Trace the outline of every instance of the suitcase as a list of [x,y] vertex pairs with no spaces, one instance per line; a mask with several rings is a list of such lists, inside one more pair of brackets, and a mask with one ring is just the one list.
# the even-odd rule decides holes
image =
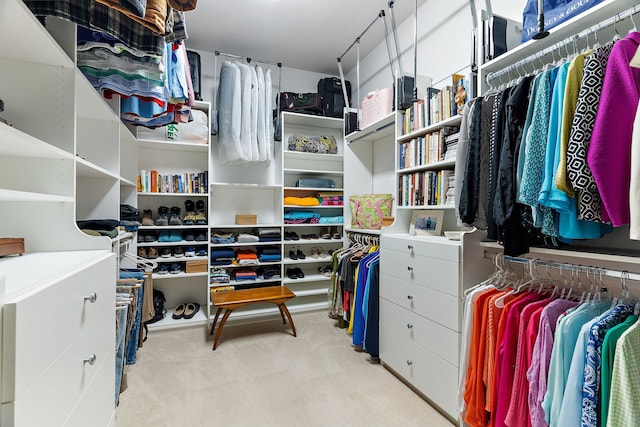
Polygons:
[[187,50],[187,58],[189,63],[191,79],[194,92],[194,96],[196,100],[202,100],[201,93],[201,59],[199,53]]
[[[342,118],[345,105],[342,84],[340,78],[334,77],[327,77],[319,80],[318,85],[318,92],[322,99],[322,110],[324,116],[329,117]],[[349,105],[351,105],[351,85],[349,81],[345,81]]]

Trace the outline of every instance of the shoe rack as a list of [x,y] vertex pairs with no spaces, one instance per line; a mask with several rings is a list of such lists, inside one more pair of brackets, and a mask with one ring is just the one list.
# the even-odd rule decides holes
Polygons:
[[[208,156],[210,140],[207,144],[171,140],[167,138],[151,139],[148,133],[137,133],[137,169],[141,176],[148,176],[145,185],[138,183],[137,206],[142,217],[142,224],[137,231],[137,254],[159,264],[153,273],[154,288],[161,290],[165,294],[167,314],[162,320],[150,325],[148,329],[161,329],[187,326],[206,323],[208,318],[200,309],[191,316],[172,316],[173,311],[188,302],[204,306],[208,303],[205,299],[208,280],[209,204],[208,188],[203,177],[195,184],[196,177],[202,177],[209,171]],[[154,176],[152,189],[148,178],[152,170],[158,175],[184,178],[181,186],[158,186]],[[210,103],[197,101],[195,108],[210,115]]]

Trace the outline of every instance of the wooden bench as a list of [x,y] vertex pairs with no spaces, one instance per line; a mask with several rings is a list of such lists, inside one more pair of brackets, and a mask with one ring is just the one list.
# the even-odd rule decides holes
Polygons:
[[212,336],[218,319],[223,310],[226,310],[214,338],[213,351],[217,348],[223,327],[233,310],[252,304],[266,302],[276,304],[278,307],[284,324],[286,324],[285,315],[288,318],[294,337],[297,337],[294,324],[291,316],[285,304],[285,303],[296,295],[284,286],[273,286],[267,287],[217,292],[211,294],[212,305],[218,308],[211,329],[210,334]]

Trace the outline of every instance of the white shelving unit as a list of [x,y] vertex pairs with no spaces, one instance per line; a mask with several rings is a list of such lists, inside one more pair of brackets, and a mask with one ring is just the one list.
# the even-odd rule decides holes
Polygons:
[[[163,320],[149,325],[149,330],[185,327],[206,323],[206,315],[197,315],[190,319],[172,319],[173,308],[182,303],[198,303],[205,313],[207,302],[205,295],[208,272],[187,272],[187,263],[208,260],[209,222],[195,225],[141,226],[138,230],[137,247],[146,249],[155,248],[159,253],[166,248],[172,252],[168,257],[159,257],[152,260],[159,265],[153,274],[154,286],[165,294],[167,314]],[[137,171],[157,171],[159,175],[196,174],[209,173],[210,167],[209,162],[210,138],[208,131],[206,144],[164,138],[158,134],[156,139],[150,139],[149,133],[144,133],[144,138],[137,139]],[[202,182],[200,192],[188,192],[194,189],[181,192],[156,192],[150,191],[136,192],[136,205],[142,215],[145,210],[151,210],[154,221],[158,220],[158,208],[162,206],[169,208],[179,208],[181,221],[186,212],[186,201],[192,202],[195,210],[197,203],[202,203],[208,222],[209,214],[209,199],[208,186]],[[207,250],[207,256],[179,257],[174,256],[174,250],[179,247],[185,252],[188,247]],[[202,111],[210,117],[210,103],[198,101],[193,108]],[[152,235],[154,240],[144,239]],[[181,124],[177,124],[179,135]],[[193,235],[187,240],[187,234]],[[173,267],[179,267],[178,273]],[[173,233],[173,238],[166,240]]]
[[[6,105],[3,116],[12,126],[0,124],[0,201],[3,210],[0,237],[24,237],[25,255],[0,258],[0,379],[0,425],[61,425],[68,420],[83,424],[113,425],[114,421],[115,333],[115,301],[116,257],[111,253],[112,245],[129,239],[125,232],[114,239],[86,235],[77,228],[76,221],[92,218],[118,218],[122,187],[126,187],[131,174],[121,156],[121,142],[132,135],[120,124],[117,114],[87,82],[75,65],[75,25],[65,21],[51,19],[46,30],[20,0],[0,0],[0,96]],[[49,312],[54,305],[58,314],[45,323],[38,314]],[[96,356],[94,364],[77,363],[92,354]],[[96,300],[84,299],[95,292]],[[91,419],[82,419],[89,412]]]
[[[282,150],[283,166],[282,171],[283,197],[313,197],[320,193],[327,193],[338,196],[344,196],[345,173],[344,168],[345,157],[343,139],[343,119],[314,116],[285,112],[282,115]],[[327,290],[331,285],[330,278],[319,274],[318,268],[329,265],[331,260],[328,252],[343,246],[343,239],[322,239],[322,235],[328,233],[331,237],[336,233],[343,237],[343,222],[334,224],[322,223],[283,224],[283,269],[282,282],[295,293],[296,297],[287,304],[290,310],[327,309]],[[338,144],[337,154],[327,154],[293,151],[288,149],[288,140],[293,135],[301,135],[306,137],[333,136]],[[310,206],[282,205],[282,219],[286,213],[291,211],[312,212],[322,217],[344,217],[344,205],[334,206]],[[297,186],[298,180],[306,178],[330,179],[334,181],[335,186],[330,188],[308,187]],[[311,254],[312,248],[320,248],[327,256],[323,258],[313,258]],[[298,249],[305,255],[305,259],[292,259],[289,255],[290,251],[297,253]],[[290,233],[295,233],[300,240],[291,240],[286,237]],[[305,277],[299,278],[294,269],[299,269]],[[316,238],[303,238],[303,235],[308,237],[315,236]]]

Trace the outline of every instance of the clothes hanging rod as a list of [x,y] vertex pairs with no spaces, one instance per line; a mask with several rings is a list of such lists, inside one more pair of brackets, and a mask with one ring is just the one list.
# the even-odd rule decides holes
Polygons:
[[487,74],[485,80],[487,83],[506,74],[509,74],[520,69],[524,66],[538,60],[542,61],[542,58],[568,46],[570,44],[576,43],[579,40],[595,34],[603,29],[616,24],[640,12],[640,6],[636,5],[611,17],[580,32],[572,37],[560,41],[530,56],[510,65],[506,68],[492,73]]
[[361,38],[374,24],[378,19],[382,18],[386,15],[385,14],[384,10],[380,10],[377,16],[376,17],[365,29],[352,43],[337,60],[338,60],[339,63],[343,57],[348,53],[351,48],[359,42]]
[[564,263],[552,261],[548,261],[536,258],[514,257],[484,250],[484,258],[495,260],[497,256],[503,257],[504,260],[509,262],[521,264],[528,264],[533,260],[537,266],[556,268],[562,271],[573,272],[580,272],[589,275],[595,274],[622,280],[622,279],[627,280],[640,281],[640,274],[635,273],[631,273],[625,270],[615,270],[607,268],[595,267],[569,263]]
[[257,59],[249,57],[243,56],[227,53],[221,52],[216,50],[214,53],[217,56],[225,56],[231,58],[243,60],[248,61],[246,62],[251,63],[252,61],[261,63],[266,64],[276,65],[277,67],[282,68],[282,62],[278,62],[266,60]]

